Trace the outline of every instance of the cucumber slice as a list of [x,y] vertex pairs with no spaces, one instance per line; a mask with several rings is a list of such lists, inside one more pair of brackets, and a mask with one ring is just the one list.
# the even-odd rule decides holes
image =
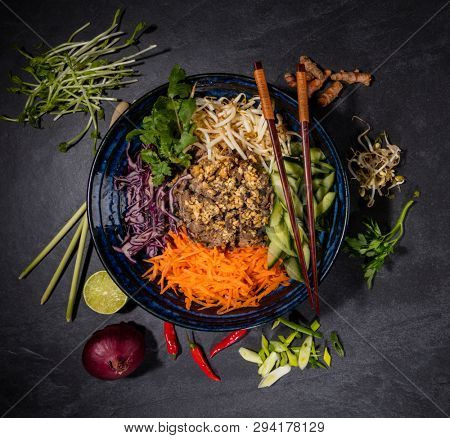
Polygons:
[[311,148],[310,151],[311,158],[311,162],[316,163],[320,162],[321,161],[326,159],[325,155],[320,148]]
[[[278,173],[275,172],[271,174],[272,185],[275,193],[280,200],[285,210],[287,210],[284,194],[282,186],[280,177]],[[300,218],[304,217],[303,216],[303,208],[299,198],[296,193],[291,190],[291,194],[294,206],[295,215]]]
[[312,176],[314,176],[320,174],[327,174],[331,171],[327,170],[325,170],[320,167],[316,164],[312,164],[311,168],[311,172]]
[[[300,185],[301,183],[301,178],[296,178],[291,175],[287,174],[287,177],[289,185],[295,194],[296,192],[297,194]],[[280,186],[281,184],[281,177],[280,177],[278,172],[274,172],[274,174],[276,174],[275,178],[280,180]],[[282,185],[281,188],[281,193],[279,197],[283,199],[284,201],[284,197],[285,196],[281,196],[282,193],[284,195],[284,192],[282,190]],[[276,190],[276,194],[278,195],[278,193]]]
[[[297,225],[299,230],[300,236],[302,243],[302,245],[304,241],[308,242],[308,238],[300,222],[301,221],[297,221]],[[284,218],[287,228],[293,240],[294,238],[293,230],[291,224],[291,223],[287,214],[286,216],[285,214]]]
[[316,190],[315,195],[315,197],[318,202],[322,201],[322,200],[327,193],[328,193],[328,189],[326,187],[322,186],[321,186]]
[[[289,277],[300,282],[304,281],[303,277],[301,273],[301,269],[300,264],[297,257],[290,257],[284,261],[284,266]],[[309,269],[310,261],[310,253],[309,246],[305,243],[302,247],[306,265]]]
[[316,190],[320,188],[322,184],[322,179],[320,178],[314,178],[312,181],[314,191],[315,190]]
[[335,172],[332,172],[322,180],[321,185],[328,191],[330,190],[334,183],[335,179]]
[[275,242],[271,241],[268,248],[268,262],[267,260],[268,269],[272,268],[278,260],[282,255],[283,253],[282,249],[278,247],[275,243]]
[[288,275],[290,278],[300,282],[303,282],[303,278],[301,274],[301,271],[300,266],[296,257],[290,257],[284,261],[284,266]]
[[335,171],[335,168],[330,164],[326,162],[322,161],[320,163],[320,167],[324,168],[322,169],[327,169],[333,172]]
[[317,217],[325,213],[333,204],[336,196],[336,192],[328,192],[323,198],[320,202],[315,209],[315,217]]
[[284,221],[281,221],[278,225],[273,228],[274,231],[279,241],[282,243],[283,247],[290,248],[291,250],[292,246],[292,245],[290,236],[289,231]]
[[301,183],[301,179],[300,178],[296,179],[293,177],[289,175],[288,176],[288,181],[290,186],[294,193],[294,194],[298,193],[298,190]]
[[299,160],[294,159],[287,157],[284,158],[284,163],[287,174],[290,175],[296,179],[303,177],[304,171],[302,165],[301,165]]
[[275,231],[275,229],[270,227],[266,227],[266,233],[268,237],[271,242],[285,253],[291,256],[295,256],[295,252],[292,249],[289,234],[286,227],[287,241],[286,245],[286,237],[283,232],[279,230]]
[[283,217],[283,215],[284,211],[280,201],[278,198],[276,198],[274,204],[270,218],[270,222],[269,223],[271,227],[273,227],[279,224]]

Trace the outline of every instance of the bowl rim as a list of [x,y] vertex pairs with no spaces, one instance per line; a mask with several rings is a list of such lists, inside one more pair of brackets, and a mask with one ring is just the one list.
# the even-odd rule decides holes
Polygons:
[[[145,305],[122,287],[115,274],[111,272],[98,245],[97,239],[94,238],[93,208],[92,201],[93,181],[95,177],[95,171],[97,162],[104,146],[108,140],[111,133],[120,122],[124,119],[128,119],[127,114],[131,111],[150,95],[161,91],[167,88],[170,83],[166,82],[163,84],[151,89],[135,100],[129,106],[116,120],[108,129],[103,137],[94,157],[89,174],[86,195],[88,223],[93,243],[97,254],[103,266],[115,282],[132,301],[147,312],[164,321],[171,322],[181,327],[203,331],[212,331],[223,332],[235,329],[228,326],[222,328],[218,326],[213,329],[209,328],[195,327],[187,325],[182,322],[170,319],[157,313]],[[350,199],[348,178],[334,143],[317,118],[311,117],[313,124],[321,137],[326,139],[328,143],[332,146],[340,163],[342,171],[344,210],[342,232],[336,244],[336,250],[332,256],[325,270],[321,270],[319,280],[319,284],[325,279],[334,263],[341,249],[344,238],[348,227],[350,206]],[[213,77],[232,78],[254,82],[253,78],[242,74],[226,73],[203,73],[187,76],[185,80],[194,81]],[[283,90],[269,83],[269,92],[275,92],[282,95],[286,99],[295,106],[298,105],[297,101]],[[246,328],[253,328],[265,324],[279,316],[275,315],[273,319],[269,319],[246,326]],[[305,300],[303,300],[295,305],[299,305]]]

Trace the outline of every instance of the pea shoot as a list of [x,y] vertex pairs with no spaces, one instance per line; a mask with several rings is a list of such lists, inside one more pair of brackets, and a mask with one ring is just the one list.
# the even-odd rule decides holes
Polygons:
[[23,110],[17,117],[1,115],[0,120],[21,123],[28,123],[34,127],[40,127],[43,116],[47,114],[53,115],[53,122],[66,115],[77,113],[87,113],[87,120],[79,133],[70,139],[60,143],[59,150],[65,152],[83,138],[90,129],[95,151],[100,134],[98,121],[104,118],[104,111],[102,105],[105,101],[117,101],[118,99],[106,96],[106,92],[134,83],[137,79],[123,79],[136,77],[137,73],[133,68],[143,54],[157,46],[151,45],[144,49],[110,62],[106,57],[136,44],[139,36],[148,26],[143,22],[139,22],[128,39],[120,41],[125,32],[117,30],[122,13],[120,9],[115,12],[112,23],[108,29],[89,40],[75,41],[75,37],[87,28],[91,23],[85,24],[71,34],[67,41],[41,54],[33,55],[22,49],[17,49],[25,58],[28,64],[23,70],[30,76],[25,79],[15,74],[9,74],[14,85],[7,90],[27,97]]

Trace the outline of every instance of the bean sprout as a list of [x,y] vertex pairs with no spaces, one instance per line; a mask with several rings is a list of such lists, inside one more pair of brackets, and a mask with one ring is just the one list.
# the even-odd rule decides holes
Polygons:
[[[207,158],[214,161],[233,150],[245,160],[249,152],[259,156],[263,166],[267,171],[271,170],[274,164],[274,158],[271,141],[266,122],[263,116],[258,97],[248,98],[242,93],[231,99],[224,97],[219,98],[207,96],[196,99],[197,109],[193,116],[193,120],[196,125],[195,135],[200,140],[192,145],[204,151]],[[277,115],[276,125],[283,153],[287,155],[291,155],[291,143],[293,138],[299,134],[287,130],[283,122],[282,115]]]
[[394,187],[399,186],[405,182],[404,176],[394,174],[400,161],[401,148],[389,142],[386,132],[381,133],[373,144],[367,134],[371,129],[370,125],[359,117],[354,116],[353,119],[355,118],[365,124],[366,128],[357,138],[358,143],[362,146],[364,150],[353,150],[353,155],[348,161],[348,168],[353,178],[357,180],[360,186],[359,194],[368,201],[367,206],[370,207],[374,205],[376,194],[383,196],[388,196],[390,192]]

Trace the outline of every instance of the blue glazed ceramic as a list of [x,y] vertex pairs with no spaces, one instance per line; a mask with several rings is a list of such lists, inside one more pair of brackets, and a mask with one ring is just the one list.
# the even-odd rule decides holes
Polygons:
[[[126,152],[127,144],[125,137],[130,130],[139,125],[144,117],[149,114],[157,98],[167,93],[167,83],[146,94],[132,105],[115,123],[104,138],[96,156],[90,174],[88,192],[88,212],[90,228],[98,254],[107,271],[124,292],[144,309],[160,318],[190,329],[209,331],[226,331],[257,326],[283,315],[306,299],[307,293],[304,285],[293,281],[289,286],[280,288],[263,299],[260,307],[240,310],[224,315],[216,315],[213,310],[202,311],[185,309],[183,297],[169,291],[161,295],[157,286],[142,280],[142,275],[148,267],[144,262],[132,264],[121,254],[114,251],[113,246],[120,246],[119,236],[124,236],[122,217],[127,205],[124,194],[114,190],[114,177],[125,174],[127,165]],[[345,172],[332,141],[318,122],[314,121],[312,130],[315,144],[323,150],[329,162],[336,170],[336,180],[334,190],[337,194],[334,210],[328,216],[330,232],[319,236],[322,244],[322,256],[318,265],[321,281],[327,275],[341,246],[348,220],[349,203],[348,184]],[[196,84],[196,95],[233,96],[242,92],[250,96],[258,94],[253,79],[244,76],[225,74],[205,74],[188,77],[188,81]],[[298,130],[297,111],[297,102],[279,89],[270,86],[270,91],[275,103],[276,111],[280,113],[291,130]],[[131,144],[131,154],[137,152],[140,143]]]

